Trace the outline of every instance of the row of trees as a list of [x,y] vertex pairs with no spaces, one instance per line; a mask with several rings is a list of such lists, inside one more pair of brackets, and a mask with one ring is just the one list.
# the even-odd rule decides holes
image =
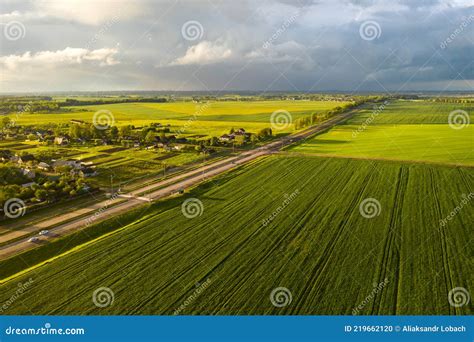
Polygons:
[[294,122],[295,129],[299,129],[322,122],[326,120],[335,115],[343,113],[359,106],[363,104],[368,102],[372,102],[377,103],[382,102],[388,99],[388,97],[382,96],[370,96],[368,97],[361,98],[353,102],[339,106],[338,106],[333,109],[323,113],[314,113],[309,116],[304,117],[296,119]]

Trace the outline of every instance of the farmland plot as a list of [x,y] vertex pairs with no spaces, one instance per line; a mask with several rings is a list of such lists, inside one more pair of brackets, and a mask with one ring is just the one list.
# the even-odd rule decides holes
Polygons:
[[[14,294],[19,282],[34,280],[26,292],[6,310],[5,314],[345,314],[376,314],[472,314],[472,303],[458,308],[449,305],[449,292],[456,287],[473,288],[471,230],[474,214],[472,203],[468,203],[443,225],[439,222],[460,205],[464,195],[474,192],[474,170],[465,168],[308,157],[269,157],[259,163],[214,180],[211,186],[200,186],[181,200],[193,198],[197,211],[185,211],[181,205],[157,214],[160,203],[148,209],[143,218],[112,235],[83,247],[7,282],[0,288],[0,301],[5,302]],[[110,288],[114,297],[113,304],[100,309],[92,301],[93,292],[102,287]]]
[[474,126],[467,124],[454,128],[450,126],[448,120],[450,111],[456,108],[464,108],[462,119],[474,121],[473,116],[464,116],[472,112],[472,104],[436,104],[425,102],[397,101],[389,104],[379,112],[375,111],[362,110],[345,124],[336,126],[324,134],[312,138],[300,145],[294,146],[289,150],[296,152],[330,156],[402,160],[444,163],[464,165],[474,165]]

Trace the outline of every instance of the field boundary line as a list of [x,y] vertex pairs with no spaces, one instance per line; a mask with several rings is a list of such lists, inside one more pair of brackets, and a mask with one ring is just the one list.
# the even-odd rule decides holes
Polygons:
[[348,159],[352,159],[372,161],[378,161],[395,162],[405,164],[415,164],[430,165],[451,167],[470,168],[474,168],[474,164],[465,164],[451,163],[431,161],[418,160],[402,159],[389,158],[377,157],[365,157],[345,155],[340,155],[320,153],[306,152],[281,151],[274,154],[298,157],[320,157],[329,158]]

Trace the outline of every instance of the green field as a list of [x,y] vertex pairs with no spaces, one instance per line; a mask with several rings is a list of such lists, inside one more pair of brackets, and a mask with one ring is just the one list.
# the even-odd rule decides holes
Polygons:
[[[173,314],[174,310],[186,303],[180,314],[351,314],[353,308],[366,301],[359,314],[473,314],[473,301],[459,309],[449,305],[448,294],[453,287],[473,288],[472,266],[473,256],[469,245],[474,212],[466,207],[442,228],[439,223],[462,201],[462,194],[474,192],[474,170],[469,168],[405,164],[392,162],[306,157],[278,157],[274,156],[214,180],[211,187],[201,186],[186,196],[201,199],[204,208],[200,217],[185,218],[179,205],[163,212],[161,203],[153,205],[139,220],[116,233],[92,243],[7,282],[0,288],[0,302],[6,302],[15,292],[19,284],[32,278],[33,284],[3,313],[8,314]],[[92,301],[93,292],[100,287],[108,287],[115,293],[112,306],[97,308]],[[291,292],[292,300],[286,307],[274,307],[269,296],[276,287],[285,287]],[[367,218],[360,214],[359,205],[366,198],[375,198],[380,204],[377,217]],[[386,280],[385,286],[371,300],[365,301],[376,285]],[[197,286],[203,290],[195,296]],[[263,224],[271,216],[273,220]]]
[[[15,120],[22,125],[58,123],[69,123],[71,119],[81,120],[92,122],[93,114],[99,110],[108,110],[112,112],[116,125],[120,126],[129,124],[137,126],[147,125],[153,122],[159,122],[163,124],[168,124],[177,129],[181,129],[186,123],[186,129],[184,133],[212,135],[217,136],[228,132],[230,128],[244,128],[248,131],[255,132],[263,128],[270,127],[270,118],[272,113],[277,110],[285,110],[290,112],[293,120],[317,112],[324,112],[348,103],[335,101],[297,101],[283,100],[281,101],[218,101],[206,103],[182,102],[160,103],[130,103],[84,106],[68,107],[74,112],[34,114],[25,113],[18,116]],[[294,127],[290,126],[284,132],[292,131]],[[196,114],[196,118],[192,117]]]
[[445,163],[467,165],[474,165],[474,125],[468,125],[461,129],[452,129],[448,123],[448,114],[456,108],[462,108],[471,114],[471,122],[474,122],[472,115],[472,107],[466,105],[408,101],[397,101],[388,105],[365,126],[363,125],[373,112],[363,109],[344,125],[337,126],[325,134],[310,139],[303,144],[292,147],[290,151],[313,154],[356,157],[369,159],[373,158]]
[[[474,104],[460,103],[446,103],[418,100],[393,100],[373,118],[372,124],[378,125],[387,124],[447,124],[449,113],[460,109],[470,113],[471,122],[474,122]],[[363,124],[380,105],[380,103],[373,108],[361,110],[359,114],[348,122],[348,124],[357,125]]]

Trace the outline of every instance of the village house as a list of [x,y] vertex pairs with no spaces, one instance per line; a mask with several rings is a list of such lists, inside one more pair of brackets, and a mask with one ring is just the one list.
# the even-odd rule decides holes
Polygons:
[[39,164],[38,162],[37,168],[42,170],[45,171],[49,171],[51,167],[50,165],[44,162],[40,162]]
[[67,166],[78,170],[82,169],[82,166],[80,161],[76,160],[52,160],[52,165],[54,168],[63,167]]
[[0,160],[3,162],[5,162],[11,159],[12,155],[11,151],[7,150],[0,150]]
[[54,144],[59,145],[67,145],[69,143],[69,139],[66,137],[60,136],[62,137],[55,137],[54,140]]
[[235,137],[234,134],[224,134],[218,138],[220,139],[218,140],[226,142],[232,141]]
[[27,168],[22,168],[21,171],[22,174],[28,178],[33,179],[36,177],[36,174],[34,170]]
[[36,182],[27,182],[29,183],[25,183],[21,185],[21,186],[25,188],[30,187],[37,184]]
[[18,164],[23,165],[28,163],[32,164],[35,160],[34,156],[30,154],[25,154],[27,155],[19,156],[15,156],[16,161]]
[[79,175],[82,177],[90,177],[95,176],[97,175],[97,171],[95,169],[91,168],[85,168],[79,171]]

